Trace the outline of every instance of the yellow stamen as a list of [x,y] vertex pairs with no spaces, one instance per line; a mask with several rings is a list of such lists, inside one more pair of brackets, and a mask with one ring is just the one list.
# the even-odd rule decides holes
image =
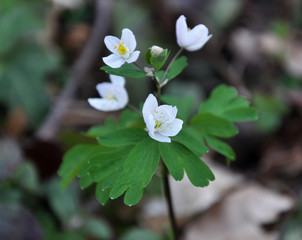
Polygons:
[[188,27],[188,31],[191,31],[191,29],[192,28]]
[[123,42],[118,45],[120,46],[115,46],[115,50],[117,48],[119,53],[122,55],[126,54],[127,52],[127,50],[125,46],[124,47],[124,42]]

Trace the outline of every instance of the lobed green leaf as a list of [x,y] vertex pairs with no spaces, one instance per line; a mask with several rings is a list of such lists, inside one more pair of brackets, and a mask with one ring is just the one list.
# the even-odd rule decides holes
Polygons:
[[174,137],[172,138],[174,139],[183,145],[195,154],[196,156],[201,157],[207,152],[209,151],[209,150],[204,143],[201,136],[192,128],[188,126],[184,125],[181,131]]
[[178,181],[182,179],[184,175],[184,170],[185,170],[191,182],[194,186],[200,187],[204,187],[208,185],[210,181],[214,181],[215,177],[210,169],[203,161],[184,146],[176,142],[169,143],[160,143],[159,146],[160,153],[164,162],[168,169],[170,173],[174,178],[174,179]]
[[121,175],[117,178],[110,193],[110,198],[116,198],[122,195],[126,191],[124,199],[124,203],[127,205],[133,205],[138,203],[141,198],[143,194],[143,190],[147,185],[150,181],[156,170],[160,157],[158,147],[158,143],[150,138],[147,138],[135,146],[128,155],[124,165],[124,168]]
[[185,122],[189,117],[192,110],[194,101],[193,98],[189,97],[180,98],[178,97],[166,95],[162,95],[161,98],[163,102],[170,105],[177,106],[178,111],[177,116]]
[[58,175],[62,177],[61,180],[61,188],[65,188],[73,179],[78,173],[80,170],[85,161],[87,161],[90,157],[92,155],[98,152],[103,150],[103,147],[94,145],[77,145],[68,151],[64,156],[63,161],[58,171]]
[[94,126],[89,129],[85,135],[89,137],[97,138],[98,137],[107,134],[116,130],[116,126],[115,119],[113,117],[109,117],[106,121],[104,125],[100,125]]
[[192,118],[190,124],[203,135],[211,135],[219,137],[223,137],[227,138],[232,137],[238,133],[238,131],[236,127],[228,120],[221,117],[216,116],[210,113],[200,113],[198,114]]
[[112,147],[116,147],[129,145],[137,143],[141,141],[148,136],[147,132],[142,129],[138,128],[123,128],[125,129],[118,130],[97,138],[99,143],[104,146]]
[[112,68],[108,66],[105,66],[101,67],[101,70],[103,70],[107,73],[110,74],[115,75],[132,78],[144,78],[146,75],[146,73],[135,66],[133,64],[129,64],[125,63],[119,68]]

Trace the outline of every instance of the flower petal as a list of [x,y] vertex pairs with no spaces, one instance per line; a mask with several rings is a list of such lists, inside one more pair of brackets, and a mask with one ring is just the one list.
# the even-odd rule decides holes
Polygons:
[[127,59],[126,60],[127,63],[131,63],[136,61],[138,59],[140,52],[141,51],[133,51],[135,52],[131,53],[129,58]]
[[151,113],[153,116],[154,110],[158,107],[158,103],[157,100],[153,94],[149,94],[147,98],[144,103],[142,111],[144,119],[145,119],[145,115],[148,118]]
[[182,128],[183,122],[182,120],[176,118],[172,123],[164,124],[163,124],[159,130],[159,133],[165,136],[174,136],[178,134]]
[[169,105],[162,105],[158,107],[154,113],[154,118],[158,120],[161,123],[168,123],[173,122],[176,116],[177,112],[177,108]]
[[145,124],[146,122],[147,131],[148,129],[149,134],[152,134],[150,135],[154,134],[155,127],[156,123],[152,114],[150,114],[143,119],[146,119]]
[[123,43],[124,41],[124,45],[131,51],[129,52],[133,52],[135,50],[136,46],[136,41],[135,37],[133,33],[130,29],[126,28],[125,27],[122,31],[122,34],[121,39]]
[[123,87],[125,86],[125,78],[121,76],[113,75],[109,75],[109,77],[113,85],[117,85]]
[[116,86],[115,85],[114,93],[113,93],[116,97],[118,99],[118,103],[121,108],[123,108],[127,105],[129,100],[127,91],[126,90],[124,87]]
[[113,68],[118,68],[122,66],[125,62],[125,59],[123,57],[113,54],[110,55],[102,58],[104,63],[110,67]]
[[104,42],[106,46],[108,49],[109,50],[113,53],[117,53],[117,49],[121,42],[121,40],[114,36],[107,36],[104,38]]
[[100,83],[96,85],[96,89],[98,92],[100,96],[104,98],[108,93],[112,93],[114,88],[113,89],[113,85],[112,84],[107,82],[102,82],[104,83]]
[[186,50],[191,51],[196,51],[202,48],[208,41],[212,36],[213,35],[208,35],[210,36],[206,36],[208,37],[202,41],[199,41],[185,48]]
[[88,101],[89,104],[93,107],[98,110],[105,111],[114,111],[122,109],[123,107],[120,106],[117,101],[113,100],[104,99],[98,98],[89,98]]
[[186,36],[188,31],[188,27],[186,21],[186,19],[184,15],[182,15],[177,19],[176,24],[176,32],[177,42],[180,47],[184,47],[185,43]]
[[170,143],[171,141],[171,139],[169,137],[165,136],[162,135],[156,132],[153,133],[155,134],[151,134],[149,131],[149,136],[153,139],[160,142],[165,142]]

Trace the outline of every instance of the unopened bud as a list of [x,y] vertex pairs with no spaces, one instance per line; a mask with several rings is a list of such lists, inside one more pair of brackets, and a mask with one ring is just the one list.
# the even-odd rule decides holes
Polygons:
[[159,56],[163,51],[164,49],[158,46],[155,46],[155,45],[151,47],[151,55],[155,54]]

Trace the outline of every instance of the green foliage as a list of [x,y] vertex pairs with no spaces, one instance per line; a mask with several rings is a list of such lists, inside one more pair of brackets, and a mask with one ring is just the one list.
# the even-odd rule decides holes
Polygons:
[[173,96],[166,95],[162,95],[161,98],[163,102],[169,105],[177,106],[178,112],[178,118],[182,119],[185,123],[189,117],[192,110],[194,101],[193,98],[189,97],[181,98]]
[[2,69],[0,75],[0,99],[9,109],[19,107],[24,109],[33,127],[36,127],[42,120],[49,106],[49,100],[45,90],[45,78],[48,73],[56,67],[57,59],[55,55],[46,51],[38,40],[38,33],[43,27],[44,18],[40,15],[42,8],[40,3],[31,1],[30,3],[26,3],[20,2],[12,8],[9,4],[4,7],[10,9],[3,12],[0,10],[0,67]]
[[214,89],[209,99],[206,102],[202,103],[199,109],[199,113],[191,119],[190,125],[193,127],[208,144],[212,148],[226,157],[228,161],[235,159],[235,154],[229,145],[220,140],[219,138],[229,138],[234,136],[238,133],[238,129],[233,124],[233,122],[239,122],[256,120],[258,117],[258,113],[256,109],[250,106],[246,99],[237,96],[237,91],[233,88],[222,85]]
[[144,78],[146,75],[146,73],[138,68],[132,64],[129,64],[125,63],[119,68],[112,68],[108,66],[105,66],[101,67],[101,70],[103,70],[107,73],[109,74],[121,76],[131,78]]
[[128,231],[122,236],[121,240],[155,240],[162,240],[162,238],[155,234],[149,231],[137,228],[135,228]]
[[[205,142],[213,149],[226,156],[229,161],[235,159],[235,154],[230,147],[219,138],[229,138],[234,136],[238,133],[238,129],[232,123],[257,119],[257,111],[249,105],[245,99],[237,96],[237,92],[232,87],[220,86],[214,90],[210,98],[200,106],[199,112],[189,121],[189,125],[184,125],[181,131],[173,138],[171,143],[158,142],[150,138],[145,130],[145,124],[139,113],[129,110],[123,111],[117,123],[112,118],[107,120],[104,125],[92,128],[88,131],[88,135],[97,138],[99,145],[80,145],[70,150],[65,156],[59,172],[62,177],[61,185],[66,186],[76,175],[80,177],[80,184],[83,189],[96,182],[96,197],[103,206],[108,200],[117,198],[124,194],[124,203],[130,206],[138,203],[142,197],[145,188],[149,183],[157,168],[161,158],[172,176],[178,181],[183,179],[184,171],[194,186],[204,187],[216,178],[201,158],[208,151]],[[162,96],[163,101],[170,105],[177,106],[179,115],[178,117],[186,121],[189,117],[193,103],[191,98],[180,99],[168,96]]]
[[263,132],[268,133],[273,131],[277,129],[280,125],[282,121],[283,116],[287,114],[288,110],[288,107],[286,102],[281,99],[277,96],[271,95],[262,95],[258,94],[254,96],[254,104],[259,110],[259,121],[257,121],[257,128]]
[[[188,63],[187,62],[187,58],[184,56],[183,56],[175,60],[167,74],[165,78],[165,79],[162,80],[162,82],[169,81],[174,78],[178,76],[183,71],[186,66],[187,68]],[[159,72],[155,72],[155,76],[157,80],[158,81],[159,81],[163,78],[164,74],[164,71],[157,71]]]
[[188,177],[193,185],[199,187],[204,187],[208,185],[209,181],[213,181],[215,178],[213,174],[206,164],[198,157],[189,150],[180,144],[175,142],[169,143],[160,143],[159,145],[160,153],[164,162],[172,176],[173,176],[175,180],[179,181],[183,179],[184,173],[184,168],[188,176]]

